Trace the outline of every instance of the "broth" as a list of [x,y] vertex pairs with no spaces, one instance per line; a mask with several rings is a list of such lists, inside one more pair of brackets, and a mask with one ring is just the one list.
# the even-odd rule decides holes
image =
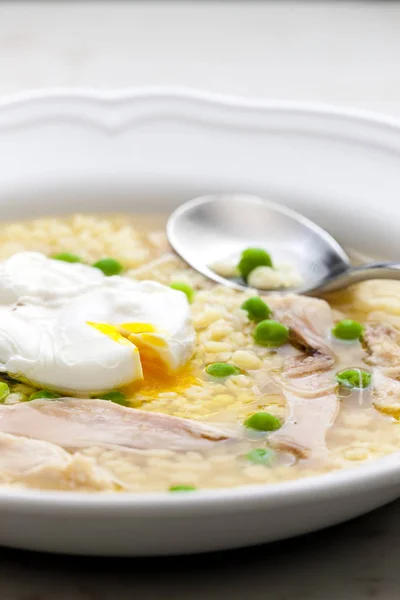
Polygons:
[[[0,260],[25,250],[42,252],[48,256],[61,252],[74,252],[90,265],[106,255],[115,258],[124,266],[124,276],[140,281],[150,279],[168,285],[176,281],[189,283],[197,292],[191,309],[196,336],[196,352],[185,369],[176,375],[160,377],[145,371],[144,385],[122,388],[128,407],[149,413],[160,413],[218,427],[222,424],[236,432],[232,440],[203,449],[174,450],[167,447],[141,448],[124,447],[118,444],[88,444],[77,449],[61,443],[67,455],[60,464],[44,462],[27,471],[4,460],[0,464],[0,479],[4,484],[67,490],[164,491],[176,486],[192,486],[199,489],[277,482],[356,466],[363,462],[397,451],[400,446],[400,430],[396,416],[376,408],[373,389],[351,391],[337,388],[331,393],[339,398],[338,413],[326,436],[327,452],[322,456],[306,455],[284,446],[270,447],[268,433],[247,429],[242,426],[253,413],[265,411],[284,422],[288,415],[287,397],[280,388],[277,379],[288,357],[296,359],[304,349],[293,348],[288,343],[277,350],[257,345],[253,337],[254,325],[240,306],[249,295],[216,285],[191,269],[170,251],[163,231],[166,215],[76,215],[65,218],[49,218],[3,225],[1,230]],[[345,318],[357,319],[364,324],[384,323],[400,329],[400,282],[364,282],[351,289],[327,296],[335,321]],[[330,343],[335,357],[334,372],[350,367],[365,369],[368,352],[362,344],[344,342],[332,339]],[[25,403],[36,389],[32,385],[5,378],[11,389],[4,406]],[[204,368],[213,362],[233,363],[241,372],[226,378],[209,377]],[[6,457],[10,439],[6,436],[0,442]],[[271,450],[267,456],[253,450]]]

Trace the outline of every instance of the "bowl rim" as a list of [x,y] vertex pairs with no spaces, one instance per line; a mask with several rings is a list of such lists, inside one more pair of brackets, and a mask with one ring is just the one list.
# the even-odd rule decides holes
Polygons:
[[231,106],[235,108],[258,108],[262,110],[278,109],[277,110],[308,112],[318,112],[330,115],[347,116],[354,118],[369,120],[374,119],[380,122],[389,123],[396,126],[400,126],[400,119],[377,111],[363,109],[352,106],[321,102],[289,100],[277,98],[253,97],[221,93],[198,88],[179,86],[142,86],[109,90],[104,88],[84,87],[54,87],[31,89],[13,93],[3,94],[0,98],[0,108],[20,105],[24,103],[33,103],[44,100],[59,100],[96,102],[106,105],[115,105],[131,101],[157,98],[165,100],[187,100],[199,103],[219,105],[224,107]]
[[[50,111],[52,103],[59,105],[54,110],[57,116],[76,116],[76,106],[86,106],[104,111],[103,117],[126,106],[133,106],[153,101],[161,101],[165,103],[166,108],[176,102],[197,107],[204,110],[217,109],[229,110],[237,117],[247,111],[248,114],[284,113],[288,115],[298,115],[330,118],[355,122],[366,125],[374,125],[400,135],[400,118],[371,110],[362,109],[347,105],[339,105],[321,102],[288,100],[271,98],[251,97],[214,92],[185,86],[142,86],[112,90],[90,87],[54,87],[33,89],[0,96],[0,133],[2,125],[1,117],[5,120],[14,112],[18,113],[22,109],[34,110],[44,104],[46,109]],[[119,128],[114,122],[110,128]]]
[[[87,518],[96,518],[103,509],[118,508],[117,516],[135,513],[145,516],[165,515],[166,510],[171,515],[189,515],[198,508],[203,512],[222,512],[244,510],[262,505],[289,504],[344,497],[354,493],[386,487],[400,485],[400,448],[399,451],[356,467],[347,468],[321,475],[308,476],[296,480],[265,484],[252,484],[228,488],[205,489],[185,494],[172,494],[168,492],[155,492],[137,493],[54,491],[2,487],[0,491],[0,508],[27,511],[31,514],[40,513],[45,508],[51,514],[74,512],[78,509]],[[36,107],[48,109],[52,104],[61,101],[62,106],[56,110],[57,116],[76,114],[76,105],[87,105],[89,109],[101,107],[105,112],[118,110],[124,105],[133,105],[145,101],[160,100],[166,103],[182,102],[202,109],[215,108],[233,111],[237,116],[240,112],[259,113],[279,112],[342,119],[378,126],[400,135],[400,118],[389,116],[372,111],[323,103],[257,98],[229,95],[191,88],[162,86],[123,89],[110,91],[92,88],[46,88],[4,95],[0,99],[0,136],[1,132],[1,119],[22,109],[34,111]]]

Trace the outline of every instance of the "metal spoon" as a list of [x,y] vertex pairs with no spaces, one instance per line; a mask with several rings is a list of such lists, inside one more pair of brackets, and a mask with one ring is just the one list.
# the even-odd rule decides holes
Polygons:
[[242,279],[226,279],[213,271],[211,266],[217,259],[225,259],[249,247],[258,247],[266,249],[271,255],[274,261],[284,261],[291,264],[300,273],[302,280],[302,287],[273,291],[318,295],[323,292],[338,290],[360,281],[371,279],[400,279],[400,263],[387,262],[367,264],[355,267],[350,264],[350,259],[337,241],[324,230],[311,221],[292,210],[269,201],[253,196],[242,194],[222,194],[205,196],[186,202],[173,212],[167,224],[167,236],[172,247],[190,266],[212,280],[238,290],[249,289]]

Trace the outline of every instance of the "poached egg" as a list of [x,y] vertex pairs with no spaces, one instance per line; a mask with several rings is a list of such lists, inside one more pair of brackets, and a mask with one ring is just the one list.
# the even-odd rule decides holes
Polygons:
[[21,252],[0,264],[0,370],[20,380],[60,392],[82,395],[103,393],[114,389],[133,385],[139,388],[147,373],[166,377],[175,375],[190,359],[194,351],[195,333],[191,324],[189,303],[185,294],[153,281],[136,281],[120,276],[107,277],[98,269],[78,263],[69,263],[49,258],[39,252]]

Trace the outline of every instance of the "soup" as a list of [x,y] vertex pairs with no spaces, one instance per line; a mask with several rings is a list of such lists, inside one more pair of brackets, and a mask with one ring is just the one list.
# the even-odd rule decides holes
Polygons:
[[292,295],[254,297],[254,292],[239,292],[212,283],[186,265],[170,250],[164,234],[165,216],[121,215],[105,216],[75,215],[65,218],[48,218],[2,225],[0,292],[3,312],[0,316],[0,482],[4,485],[63,490],[136,492],[159,491],[179,492],[283,481],[356,466],[398,450],[400,446],[400,371],[400,282],[368,281],[321,300]]

